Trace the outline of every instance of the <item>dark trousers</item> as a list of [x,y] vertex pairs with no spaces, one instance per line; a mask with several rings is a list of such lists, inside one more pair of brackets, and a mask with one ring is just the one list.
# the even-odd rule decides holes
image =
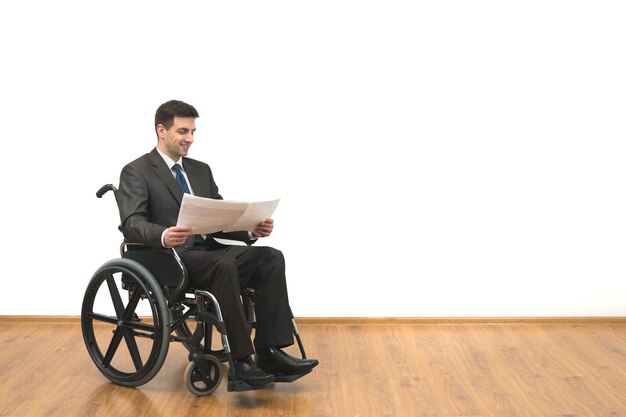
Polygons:
[[[211,292],[219,302],[225,324],[233,358],[238,359],[253,354],[257,350],[269,347],[285,347],[293,344],[293,335],[290,321],[293,317],[289,304],[285,274],[285,262],[282,252],[271,247],[253,246],[230,246],[219,249],[209,249],[205,247],[197,247],[179,254],[188,271],[191,286]],[[249,336],[240,296],[242,288],[254,288],[255,311],[257,325],[253,347]]]

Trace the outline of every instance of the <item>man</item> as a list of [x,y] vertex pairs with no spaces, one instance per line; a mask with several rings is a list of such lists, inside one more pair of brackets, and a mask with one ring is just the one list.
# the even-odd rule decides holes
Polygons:
[[[285,275],[285,265],[282,253],[274,248],[249,246],[259,238],[269,236],[273,230],[273,219],[268,219],[258,224],[253,232],[221,232],[210,235],[192,235],[190,227],[176,224],[183,192],[214,199],[221,199],[210,168],[207,164],[187,157],[196,130],[195,119],[200,116],[194,107],[181,101],[171,100],[161,105],[155,113],[156,148],[125,166],[121,172],[118,197],[123,232],[127,241],[138,242],[153,248],[175,248],[188,271],[190,283],[193,287],[205,289],[215,295],[221,307],[230,343],[236,381],[241,381],[255,389],[285,378],[306,374],[319,363],[313,359],[299,359],[285,353],[282,349],[293,344],[291,321],[293,317],[289,306]],[[240,297],[241,288],[254,288],[257,326],[253,345],[249,336]],[[216,241],[214,237],[244,241],[248,246],[225,246]],[[252,357],[256,350],[256,364]]]

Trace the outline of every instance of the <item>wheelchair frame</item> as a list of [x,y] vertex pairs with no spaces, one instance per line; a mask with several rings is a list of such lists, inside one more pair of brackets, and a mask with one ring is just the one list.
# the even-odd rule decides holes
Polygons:
[[[186,268],[175,250],[137,250],[141,244],[121,243],[120,248],[120,257],[107,261],[98,268],[88,283],[83,300],[81,315],[82,334],[88,353],[100,372],[112,382],[124,386],[135,387],[145,384],[157,375],[166,358],[170,342],[181,342],[188,351],[189,362],[184,373],[184,383],[191,393],[198,396],[209,395],[217,389],[223,377],[222,363],[229,363],[227,391],[246,391],[256,388],[236,379],[226,330],[218,300],[208,291],[189,288]],[[242,301],[250,334],[256,326],[254,311],[254,289],[242,289]],[[306,355],[295,319],[292,319],[292,328],[303,359]],[[109,191],[113,191],[117,202],[117,189],[110,183],[99,189],[96,195],[99,199]],[[221,335],[222,349],[212,350],[213,327]],[[304,375],[284,378],[275,382],[290,382]],[[123,301],[122,290],[128,293],[127,303]],[[188,323],[193,321],[197,322],[193,331]],[[120,349],[124,340],[126,349]]]

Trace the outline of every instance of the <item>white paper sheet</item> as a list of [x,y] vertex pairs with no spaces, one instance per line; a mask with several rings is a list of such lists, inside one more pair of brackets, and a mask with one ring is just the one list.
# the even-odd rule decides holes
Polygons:
[[245,212],[232,224],[223,231],[253,231],[260,222],[271,217],[273,214],[280,200],[276,200],[260,202],[250,202]]
[[176,225],[191,226],[193,234],[207,234],[222,231],[253,231],[257,224],[272,216],[280,200],[276,200],[261,202],[247,202],[211,199],[184,194]]

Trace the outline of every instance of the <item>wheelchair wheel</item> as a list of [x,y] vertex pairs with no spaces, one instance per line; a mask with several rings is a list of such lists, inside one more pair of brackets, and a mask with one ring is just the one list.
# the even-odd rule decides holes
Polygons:
[[90,356],[102,374],[111,381],[120,385],[136,387],[147,383],[158,373],[166,357],[169,345],[168,310],[162,290],[156,280],[147,269],[134,260],[119,258],[110,261],[101,266],[95,273],[88,284],[83,301],[81,319],[83,338]]
[[202,375],[202,374],[196,363],[191,360],[185,369],[184,378],[187,389],[196,396],[203,396],[208,395],[214,392],[220,384],[223,375],[221,362],[217,358],[211,355],[204,355],[207,362],[208,370],[206,377]]

